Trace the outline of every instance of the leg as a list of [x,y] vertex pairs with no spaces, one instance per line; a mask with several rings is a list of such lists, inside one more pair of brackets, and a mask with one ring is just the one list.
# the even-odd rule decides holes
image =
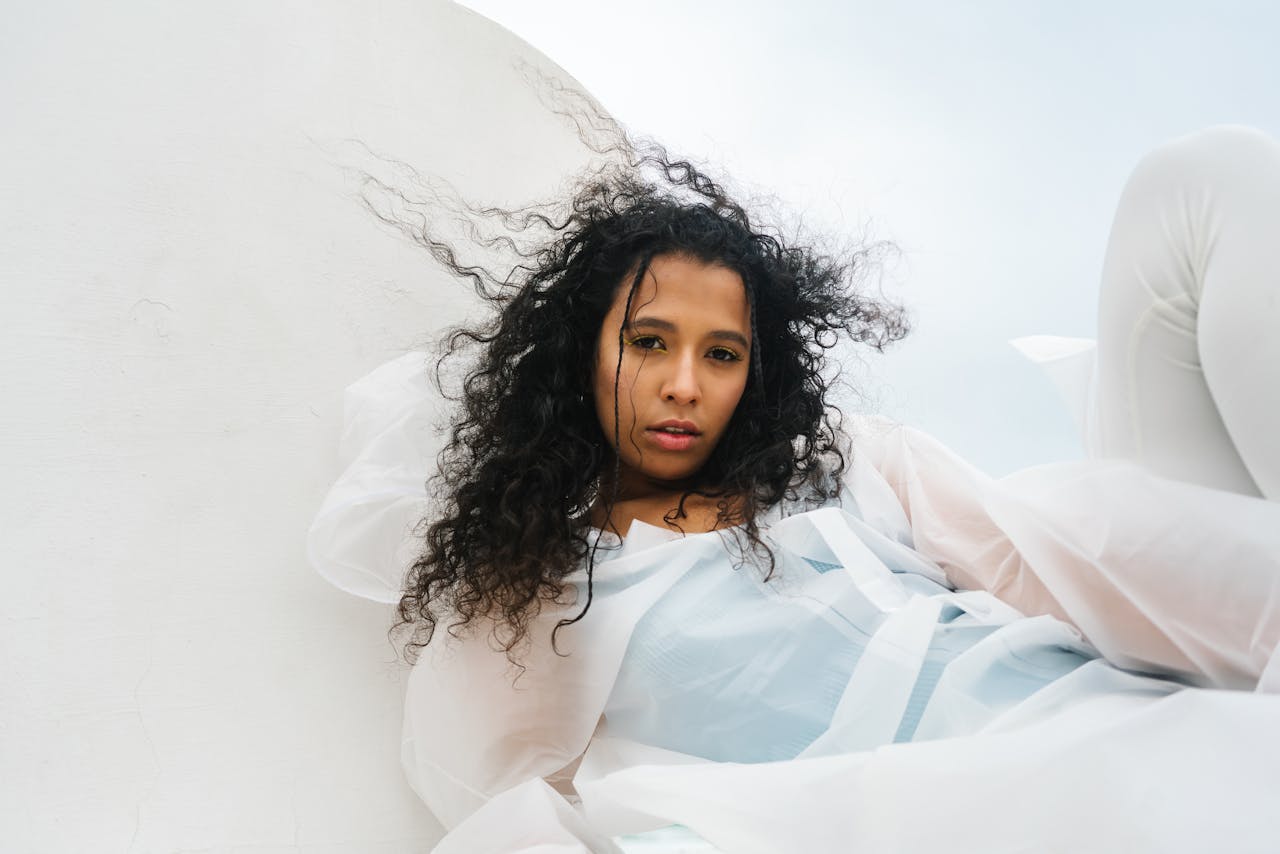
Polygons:
[[1106,253],[1099,310],[1095,433],[1100,455],[1133,459],[1161,476],[1280,501],[1280,274],[1280,143],[1259,131],[1241,127],[1218,127],[1176,139],[1152,152],[1138,166],[1123,193]]

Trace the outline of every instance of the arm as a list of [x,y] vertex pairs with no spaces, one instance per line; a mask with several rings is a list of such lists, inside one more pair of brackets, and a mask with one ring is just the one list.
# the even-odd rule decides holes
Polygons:
[[391,604],[400,600],[403,575],[416,556],[421,541],[411,536],[412,530],[431,510],[425,483],[435,467],[443,436],[436,423],[445,404],[428,380],[428,359],[424,353],[414,351],[384,364],[345,388],[343,396],[344,425],[339,452],[340,474],[330,488],[308,531],[307,547],[310,563],[328,582],[353,595]]
[[[518,679],[504,652],[492,646],[487,622],[451,636],[445,619],[409,676],[401,759],[411,785],[444,824],[452,828],[498,793],[529,779],[547,778],[564,788],[572,772],[559,773],[583,752],[596,723],[613,672],[602,673],[590,655],[561,658],[550,651],[549,634],[557,619],[577,610],[547,605],[531,625],[531,648],[520,657],[529,669]],[[344,426],[339,455],[340,470],[309,530],[307,546],[312,564],[323,577],[347,593],[385,603],[399,602],[403,575],[422,546],[412,529],[432,511],[425,485],[444,437],[436,425],[446,404],[428,380],[429,361],[424,353],[412,352],[384,364],[344,389]],[[561,650],[574,631],[560,633]]]
[[505,653],[490,642],[488,624],[459,629],[460,638],[451,638],[443,622],[410,674],[403,725],[402,764],[410,784],[445,827],[453,828],[499,794],[532,779],[545,779],[562,795],[571,794],[571,772],[595,730],[616,669],[614,654],[609,638],[592,638],[594,649],[578,648],[572,626],[559,633],[560,652],[574,651],[565,658],[551,651],[549,634],[558,619],[577,610],[546,606],[531,626],[530,647],[516,652],[525,669],[522,674],[510,665]]
[[940,565],[957,586],[985,589],[1027,614],[1050,614],[1076,625],[1106,657],[1124,668],[1173,672],[1205,684],[1226,687],[1253,687],[1280,641],[1280,504],[1158,478],[1125,461],[1099,461],[1035,466],[996,481],[924,432],[882,420],[863,429],[858,447],[898,496],[911,525],[915,548]]

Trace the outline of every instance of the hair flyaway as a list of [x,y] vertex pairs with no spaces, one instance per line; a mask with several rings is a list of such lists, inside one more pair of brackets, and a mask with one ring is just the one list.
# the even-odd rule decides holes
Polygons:
[[[431,487],[436,510],[418,526],[424,547],[406,575],[396,629],[410,628],[405,650],[411,661],[445,620],[452,634],[473,623],[485,626],[513,663],[537,609],[574,592],[564,577],[585,567],[588,584],[577,614],[555,628],[589,618],[598,537],[592,537],[593,509],[609,523],[620,485],[619,376],[612,384],[613,437],[602,425],[593,391],[593,367],[602,348],[615,348],[619,372],[626,342],[621,331],[602,339],[602,321],[617,299],[630,319],[655,259],[680,258],[737,274],[745,292],[750,327],[745,386],[726,428],[664,521],[678,529],[690,500],[714,507],[715,525],[745,539],[739,570],[756,553],[771,575],[774,561],[755,521],[761,512],[785,500],[823,500],[831,495],[846,461],[838,441],[839,412],[827,400],[837,371],[830,354],[841,338],[879,351],[908,334],[909,324],[903,307],[862,292],[887,246],[878,242],[840,250],[822,249],[833,241],[806,240],[729,193],[724,182],[654,142],[630,135],[582,96],[560,90],[575,106],[556,111],[575,123],[580,140],[598,157],[558,199],[514,208],[486,207],[467,200],[445,183],[397,163],[411,186],[395,186],[364,172],[364,202],[375,215],[426,249],[447,272],[472,285],[489,309],[488,316],[445,333],[435,372],[440,385],[443,363],[462,359],[460,389],[446,394],[457,406]],[[469,263],[468,252],[487,253],[485,263]]]

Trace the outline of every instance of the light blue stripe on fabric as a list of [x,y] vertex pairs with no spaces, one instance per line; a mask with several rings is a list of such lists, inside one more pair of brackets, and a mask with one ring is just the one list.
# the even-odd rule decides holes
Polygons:
[[[966,614],[964,610],[952,604],[945,604],[939,618],[940,625],[935,633],[928,656],[922,666],[894,738],[895,742],[912,741],[917,726],[947,664],[962,652],[995,629],[991,626],[950,626],[946,625]],[[934,595],[948,591],[929,579],[907,572],[896,571],[908,590],[925,595]],[[819,573],[825,573],[842,568],[840,564],[809,557],[805,561]]]
[[949,660],[925,660],[893,740],[896,743],[910,741],[928,703]]
[[819,560],[815,558],[804,558],[818,573],[824,573],[841,568],[840,564]]
[[995,631],[997,626],[979,624],[965,620],[966,611],[947,603],[942,610],[930,644],[930,648],[894,738],[894,742],[913,741],[916,729],[946,667],[958,656]]
[[[949,592],[948,588],[943,587],[930,579],[910,571],[889,566],[891,570],[909,593],[917,593],[928,596]],[[805,556],[804,560],[817,572],[823,574],[841,568],[841,564]]]

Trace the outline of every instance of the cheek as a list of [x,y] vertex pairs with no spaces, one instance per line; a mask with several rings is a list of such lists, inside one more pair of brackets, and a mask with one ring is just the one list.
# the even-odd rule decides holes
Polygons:
[[615,379],[618,392],[618,405],[624,409],[628,408],[634,396],[647,388],[648,375],[644,371],[643,359],[638,359],[632,354],[625,354],[620,358],[616,349],[611,352],[603,353],[597,351],[595,359],[592,381],[592,387],[598,403],[605,400],[611,414],[615,392]]
[[721,413],[726,424],[738,407],[745,393],[747,378],[745,374],[733,383],[727,386],[724,391],[724,395],[721,401]]
[[723,396],[719,397],[715,411],[715,418],[717,422],[717,443],[727,430],[741,402],[745,384],[736,387],[725,389]]

